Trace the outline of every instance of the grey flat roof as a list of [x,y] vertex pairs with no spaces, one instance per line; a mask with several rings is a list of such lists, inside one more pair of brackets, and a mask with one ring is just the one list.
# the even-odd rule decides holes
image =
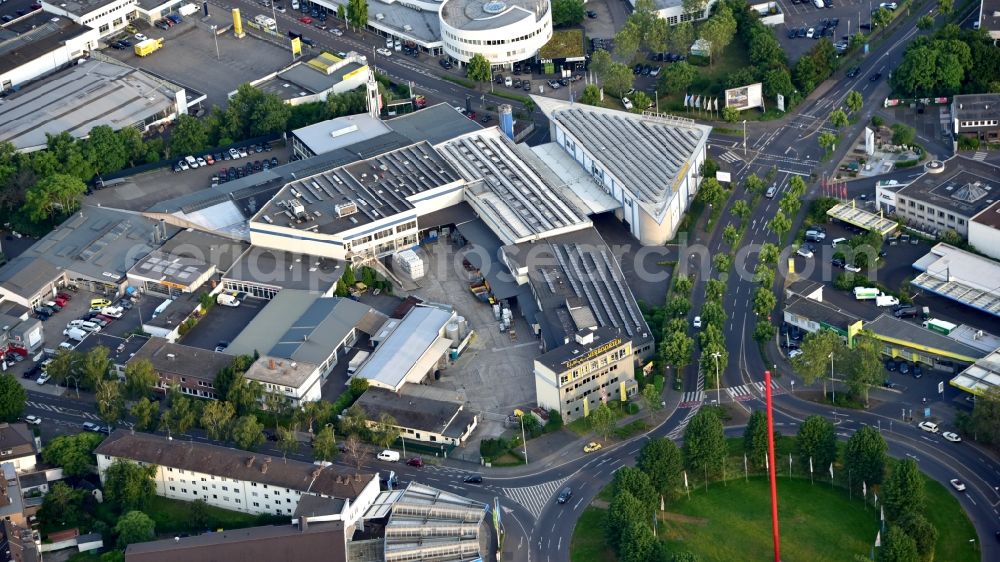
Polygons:
[[996,202],[979,213],[971,219],[974,222],[988,226],[994,229],[1000,230],[1000,200]]
[[[383,327],[383,331],[392,331],[375,349],[364,364],[353,376],[377,382],[397,390],[409,372],[424,360],[426,354],[436,352],[436,344],[441,337],[440,332],[455,314],[435,307],[423,306],[416,306],[401,320],[389,320]],[[435,361],[440,357],[433,357]]]
[[923,272],[911,281],[912,285],[1000,317],[1000,262],[979,256],[944,243],[938,243],[928,253],[913,264],[914,268]]
[[227,347],[227,352],[236,355],[253,355],[255,351],[264,354],[268,353],[280,340],[290,326],[321,298],[322,293],[293,289],[287,289],[279,292],[254,318]]
[[818,289],[823,287],[822,283],[817,282],[807,278],[802,278],[789,284],[786,290],[791,293],[799,296],[806,297],[813,294]]
[[1000,30],[1000,0],[982,0],[981,5],[981,16],[980,25],[981,29],[988,31],[995,38]]
[[649,214],[658,219],[666,212],[667,205],[676,192],[676,186],[689,170],[696,148],[711,133],[711,128],[685,118],[645,116],[532,96],[549,118],[555,121],[611,173],[639,198],[639,202]]
[[[372,315],[380,317],[383,324],[387,316],[366,305],[350,299],[334,297],[315,300],[302,315],[288,325],[287,329],[270,350],[268,355],[297,361],[322,364],[343,340],[361,323],[373,324],[365,318]],[[272,324],[271,329],[275,330],[279,327]]]
[[413,143],[426,141],[432,145],[436,145],[464,134],[483,130],[480,124],[459,112],[452,106],[446,103],[440,103],[383,122],[394,131],[407,138]]
[[951,385],[977,395],[983,395],[992,388],[1000,387],[1000,350],[995,350],[972,364],[950,381]]
[[[404,36],[419,42],[425,47],[440,46],[442,42],[440,28],[440,21],[437,11],[414,9],[399,2],[387,3],[377,2],[368,7],[369,25],[388,31],[399,36]],[[379,13],[383,18],[378,18]]]
[[50,262],[32,257],[22,255],[15,258],[0,268],[0,286],[5,290],[28,300],[43,287],[61,275],[62,271]]
[[550,8],[550,3],[545,0],[446,0],[442,3],[440,14],[442,19],[453,28],[471,31],[479,31],[496,29],[513,24],[530,17],[537,22]]
[[4,32],[0,35],[0,75],[38,59],[59,48],[67,41],[85,34],[90,29],[73,22],[71,19],[40,11],[3,27]]
[[148,341],[150,337],[133,334],[124,338],[100,332],[89,334],[74,350],[78,352],[84,353],[95,347],[102,346],[108,349],[110,359],[114,365],[123,365],[141,349]]
[[189,258],[215,265],[218,270],[227,271],[245,251],[249,247],[248,243],[188,228],[181,231],[164,242],[159,249],[163,252],[173,256]]
[[399,427],[442,434],[444,433],[462,408],[463,404],[404,394],[400,394],[381,388],[371,387],[354,403],[365,411],[369,420],[377,421],[382,414],[388,414],[394,417]]
[[576,227],[582,228],[591,224],[588,218],[562,195],[561,181],[530,150],[515,144],[496,128],[482,132],[466,135],[439,145],[438,149],[470,184],[467,195],[473,197],[478,205],[503,231],[500,235],[509,243],[552,231]]
[[[342,520],[309,522],[305,530],[293,525],[268,526],[210,532],[191,537],[179,537],[156,541],[129,544],[124,559],[129,562],[215,562],[225,560],[294,560],[298,562],[346,562],[348,554]],[[300,504],[310,496],[304,495],[299,500]]]
[[[271,223],[303,229],[312,229],[325,234],[333,234],[414,209],[413,203],[408,199],[426,191],[461,181],[460,175],[427,143],[423,142],[399,149],[289,183],[254,217],[253,222]],[[304,220],[299,221],[288,202],[302,204]],[[353,206],[354,212],[337,213],[339,205]]]
[[[971,120],[1000,119],[1000,94],[967,94],[954,96],[952,107],[955,113],[954,119],[959,120]],[[1000,9],[1000,3],[999,1],[996,9]]]
[[567,370],[564,364],[592,350],[608,344],[616,339],[620,339],[619,347],[631,341],[619,330],[610,326],[602,326],[593,331],[593,341],[589,344],[579,344],[574,337],[569,343],[558,347],[534,359],[557,373]]
[[832,305],[807,298],[796,297],[786,301],[785,312],[811,320],[846,332],[848,326],[862,319]]
[[103,7],[113,3],[117,0],[60,0],[58,4],[53,3],[66,11],[79,16],[83,16]]
[[253,246],[243,254],[223,276],[224,280],[240,281],[282,289],[293,289],[325,292],[339,280],[343,273],[342,265],[335,260]]
[[287,100],[328,91],[341,82],[348,73],[361,68],[360,64],[351,62],[329,74],[320,71],[305,63],[298,63],[280,72],[274,77],[257,84],[257,88],[263,91],[277,95],[283,99]]
[[[610,326],[621,329],[637,345],[652,338],[651,330],[646,323],[616,259],[598,232],[592,227],[547,239],[544,243],[525,243],[503,247],[504,256],[518,267],[526,267],[532,289],[543,311],[571,305],[573,309],[587,307],[599,326]],[[586,325],[576,325],[574,329],[556,338],[561,341]],[[558,330],[559,326],[549,326]]]
[[925,203],[951,211],[966,218],[970,218],[989,206],[1000,196],[1000,169],[995,166],[960,156],[955,156],[945,162],[945,171],[938,173],[925,173],[906,186],[897,191],[897,206],[899,197]]
[[203,380],[213,380],[218,372],[222,369],[230,366],[234,359],[233,355],[172,343],[163,338],[152,337],[133,355],[130,361],[138,361],[144,359],[150,361],[156,371],[163,374],[186,376]]
[[318,155],[349,146],[360,141],[367,140],[388,133],[391,129],[383,121],[373,118],[367,114],[359,114],[335,118],[297,129],[291,132],[294,136],[314,153]]
[[20,150],[38,149],[46,145],[46,134],[57,134],[65,131],[78,138],[86,137],[92,128],[99,125],[107,125],[117,130],[166,114],[176,112],[176,93],[184,88],[153,77],[140,70],[117,63],[90,60],[53,75],[8,97],[6,102],[0,105],[0,141],[10,141]]
[[881,313],[875,320],[865,323],[864,329],[873,333],[906,341],[925,348],[931,348],[968,357],[972,360],[986,356],[985,352],[962,343],[945,335],[930,330],[916,324]]
[[214,268],[214,266],[199,260],[188,257],[173,256],[158,250],[152,252],[143,258],[132,267],[128,273],[132,275],[141,277],[159,283],[168,283],[187,287],[197,281],[206,273]]

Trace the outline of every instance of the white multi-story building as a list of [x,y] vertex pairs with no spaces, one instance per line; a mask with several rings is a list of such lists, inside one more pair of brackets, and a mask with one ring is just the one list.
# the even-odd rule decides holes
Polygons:
[[444,0],[439,13],[441,36],[445,53],[463,63],[469,62],[475,54],[481,54],[494,65],[509,65],[535,56],[540,48],[552,38],[552,23],[551,6],[549,0]]
[[118,31],[125,27],[137,17],[136,7],[139,0],[69,0],[62,2],[42,0],[43,9],[47,12],[68,17],[77,23],[96,29],[102,38]]
[[89,52],[97,48],[99,36],[96,30],[80,25],[65,17],[56,17],[39,11],[4,27],[5,32],[11,32],[0,38],[0,52],[5,53],[0,59],[0,91],[8,91],[25,83],[70,65],[87,56]]
[[118,459],[156,467],[155,482],[157,495],[184,501],[204,500],[208,505],[239,512],[290,516],[295,513],[301,499],[311,496],[310,502],[327,500],[326,511],[339,512],[339,517],[347,527],[358,522],[379,493],[378,474],[342,474],[330,466],[324,467],[293,460],[273,459],[266,455],[207,444],[172,440],[164,436],[118,430],[101,443],[95,452],[102,483],[109,467]]
[[[668,24],[672,26],[682,22],[699,20],[707,18],[711,13],[713,8],[717,0],[709,0],[704,3],[704,7],[700,10],[685,11],[683,0],[654,0],[654,12],[661,18],[666,20]],[[634,10],[635,0],[628,0]]]

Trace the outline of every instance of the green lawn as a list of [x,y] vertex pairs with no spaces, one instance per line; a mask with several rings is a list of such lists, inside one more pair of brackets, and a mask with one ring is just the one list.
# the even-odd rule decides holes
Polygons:
[[[768,483],[766,478],[757,476],[746,482],[739,480],[712,484],[706,493],[703,488],[692,492],[690,500],[681,498],[660,516],[659,537],[676,550],[689,550],[703,562],[726,562],[734,560],[766,560],[772,556]],[[867,556],[879,529],[878,515],[873,507],[865,508],[857,498],[849,499],[842,488],[831,488],[827,483],[811,485],[807,479],[778,478],[779,506],[783,559],[816,562],[837,562],[849,559],[855,553]],[[976,533],[955,498],[940,484],[927,480],[927,516],[939,531],[935,560],[962,562],[979,560],[978,551],[968,541]],[[616,561],[615,555],[604,544],[603,520],[607,510],[588,506],[577,525],[571,544],[571,561]]]
[[215,530],[241,528],[252,526],[271,524],[277,522],[287,523],[287,517],[281,518],[270,516],[259,516],[227,510],[206,505],[205,514],[205,525],[198,525],[192,516],[192,503],[155,496],[145,511],[154,521],[157,534],[184,532],[199,532],[208,529]]
[[[722,55],[715,57],[713,64],[704,66],[694,66],[699,73],[688,90],[689,94],[718,97],[720,104],[720,113],[724,99],[725,82],[728,76],[737,70],[744,68],[750,65],[748,50],[744,48],[741,41],[733,41],[726,49]],[[660,111],[669,110],[679,114],[683,113],[685,109],[683,105],[684,92],[660,97]]]

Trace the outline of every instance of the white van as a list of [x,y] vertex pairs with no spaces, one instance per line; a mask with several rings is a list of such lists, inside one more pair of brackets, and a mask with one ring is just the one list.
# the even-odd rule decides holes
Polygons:
[[377,455],[377,459],[384,461],[391,462],[398,462],[400,459],[400,453],[395,451],[388,450],[384,450]]
[[825,5],[823,0],[813,0],[813,2],[816,8],[823,8],[826,6]]
[[77,328],[89,332],[98,332],[101,330],[101,326],[93,322],[81,320],[77,319],[79,320],[74,320],[67,324],[67,329],[73,328]]
[[294,10],[298,10],[300,6],[298,0],[291,0],[291,8]]
[[765,196],[770,199],[775,197],[777,191],[777,187],[773,185],[767,189]]
[[512,87],[513,83],[512,78],[508,76],[504,78],[504,85],[507,87]]

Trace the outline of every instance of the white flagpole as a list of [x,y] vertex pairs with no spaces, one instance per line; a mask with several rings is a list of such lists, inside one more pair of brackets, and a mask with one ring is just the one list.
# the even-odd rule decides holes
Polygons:
[[744,455],[744,461],[745,477],[745,481],[748,481],[748,459],[746,453]]
[[793,461],[791,453],[789,453],[789,478],[791,478],[792,474],[792,463]]
[[831,462],[829,466],[829,472],[832,484],[834,477],[833,463]]
[[813,476],[813,460],[811,456],[809,458],[809,467],[811,483],[812,484],[814,483]]

